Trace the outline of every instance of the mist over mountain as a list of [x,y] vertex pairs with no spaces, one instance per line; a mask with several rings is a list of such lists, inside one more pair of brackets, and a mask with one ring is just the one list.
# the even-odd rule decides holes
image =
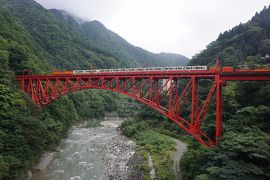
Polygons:
[[71,15],[67,12],[62,10],[57,10],[53,9],[55,10],[50,10],[61,19],[61,14],[67,19],[73,19],[80,24],[80,28],[83,34],[86,38],[87,42],[91,43],[91,44],[97,51],[106,53],[122,61],[128,61],[124,63],[128,63],[132,64],[134,63],[138,65],[147,64],[151,66],[172,66],[185,65],[189,59],[184,56],[176,54],[169,53],[165,56],[160,54],[152,53],[141,48],[133,45],[129,43],[124,39],[117,34],[112,31],[108,29],[100,22],[96,20],[92,21],[85,21],[75,16]]
[[83,19],[68,12],[63,10],[53,9],[49,9],[49,11],[50,11],[56,15],[57,16],[61,16],[61,15],[65,17],[65,19],[67,19],[71,17],[72,18],[79,24],[81,24],[85,22],[87,22],[87,20]]

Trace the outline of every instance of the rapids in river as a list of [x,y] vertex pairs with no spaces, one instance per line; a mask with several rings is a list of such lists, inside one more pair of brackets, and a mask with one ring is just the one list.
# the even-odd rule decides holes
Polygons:
[[117,117],[107,117],[107,120],[102,122],[100,127],[90,128],[74,127],[69,131],[68,138],[64,139],[52,160],[46,167],[42,168],[36,173],[32,175],[31,180],[96,180],[119,179],[129,179],[128,176],[131,170],[128,165],[129,164],[129,160],[135,152],[135,143],[124,136],[120,134],[122,133],[116,128],[120,126],[121,122]]

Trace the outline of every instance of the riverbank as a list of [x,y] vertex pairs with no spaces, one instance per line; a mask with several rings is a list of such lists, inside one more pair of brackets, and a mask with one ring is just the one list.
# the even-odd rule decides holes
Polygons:
[[178,140],[177,142],[172,138],[168,136],[159,133],[153,130],[145,121],[141,121],[129,118],[121,125],[121,129],[123,133],[134,141],[137,145],[136,149],[138,153],[143,159],[142,169],[143,171],[143,179],[149,180],[157,178],[158,179],[170,179],[170,180],[181,177],[181,176],[174,173],[180,173],[178,167],[174,167],[179,165],[180,156],[185,149],[184,146],[178,146]]
[[38,173],[36,172],[42,171],[50,164],[53,159],[55,154],[56,154],[57,151],[52,151],[50,152],[44,152],[40,158],[36,166],[33,167],[31,171],[30,170],[27,172],[27,176],[26,179],[29,180],[32,178],[33,174]]
[[135,154],[135,148],[136,144],[132,141],[130,140],[126,137],[120,134],[121,133],[117,128],[121,125],[122,121],[117,118],[113,117],[109,118],[106,118],[111,120],[108,120],[101,122],[101,124],[104,127],[112,128],[116,129],[116,131],[117,135],[113,137],[106,140],[102,139],[98,139],[101,141],[96,144],[103,144],[105,145],[101,147],[101,155],[108,172],[108,175],[109,179],[129,179],[129,174],[133,173],[131,168],[129,165],[131,157]]

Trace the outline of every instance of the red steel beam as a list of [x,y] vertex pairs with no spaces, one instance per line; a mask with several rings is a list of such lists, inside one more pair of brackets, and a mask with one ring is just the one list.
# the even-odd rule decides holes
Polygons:
[[[36,75],[18,76],[15,78],[21,82],[20,90],[30,95],[33,101],[43,107],[50,103],[54,100],[66,94],[85,89],[103,89],[121,93],[141,102],[149,106],[170,119],[195,138],[202,144],[208,147],[218,144],[222,133],[222,86],[225,81],[270,81],[270,72],[232,72],[224,73],[198,70],[200,71],[150,71],[128,72],[106,72],[78,75]],[[211,139],[206,133],[201,130],[206,114],[215,94],[216,116],[215,122],[216,126],[215,138]],[[213,81],[206,98],[199,107],[199,79],[212,79]],[[189,118],[180,117],[185,106],[190,106],[190,114]],[[181,92],[178,85],[184,78],[187,82]]]

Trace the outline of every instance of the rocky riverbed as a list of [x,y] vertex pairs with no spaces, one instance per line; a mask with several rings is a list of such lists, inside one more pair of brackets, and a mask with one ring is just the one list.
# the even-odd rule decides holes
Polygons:
[[122,180],[129,179],[142,179],[142,172],[135,167],[143,161],[135,153],[135,143],[124,136],[123,136],[118,128],[122,122],[122,121],[115,117],[111,117],[106,119],[108,120],[102,122],[100,127],[91,128],[75,127],[70,130],[68,138],[64,140],[55,154],[54,157],[47,167],[40,168],[38,172],[32,176],[31,180],[68,180],[66,179],[75,180],[86,180],[97,179],[101,180],[112,179]]

